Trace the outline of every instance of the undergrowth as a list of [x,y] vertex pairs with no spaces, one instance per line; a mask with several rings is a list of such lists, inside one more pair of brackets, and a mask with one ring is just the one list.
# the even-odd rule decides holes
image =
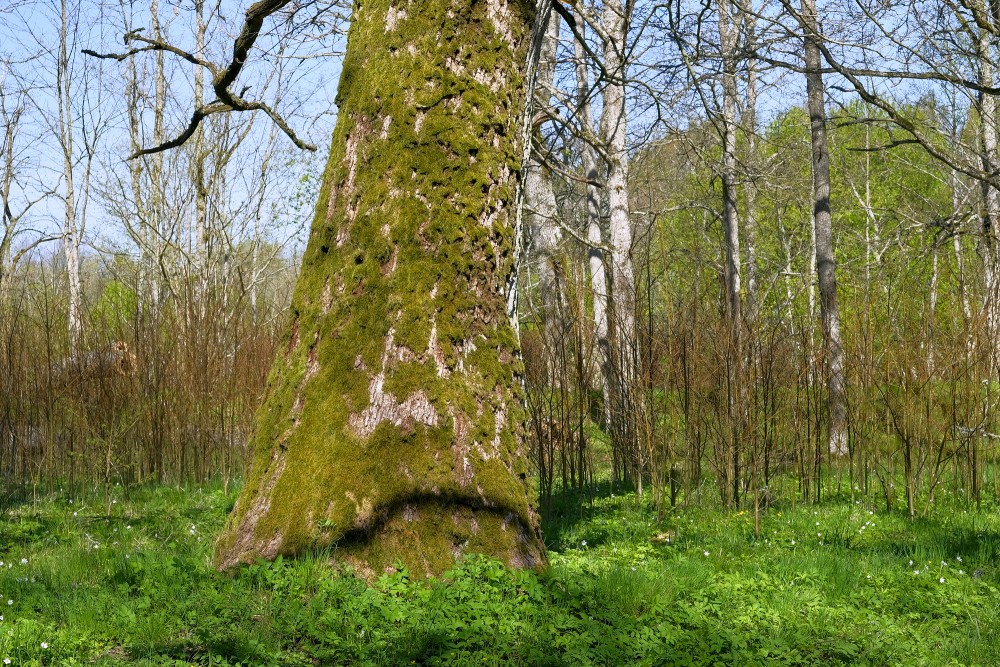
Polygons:
[[564,503],[570,510],[545,524],[552,568],[543,573],[509,571],[493,560],[468,557],[439,580],[416,580],[403,571],[385,575],[371,585],[330,564],[336,549],[217,574],[210,566],[211,545],[233,501],[219,487],[114,489],[108,495],[86,500],[63,494],[37,499],[9,492],[0,525],[0,656],[3,665],[487,665],[993,665],[1000,661],[1000,600],[997,565],[1000,554],[1000,519],[994,510],[938,509],[936,518],[914,520],[841,498],[817,506],[775,507],[761,517],[761,536],[755,539],[752,514],[678,508],[657,521],[655,512],[634,495],[598,490],[592,504]]

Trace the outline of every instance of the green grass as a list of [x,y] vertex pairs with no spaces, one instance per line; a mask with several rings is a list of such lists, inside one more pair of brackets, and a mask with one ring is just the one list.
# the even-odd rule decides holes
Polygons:
[[489,559],[468,558],[439,581],[411,581],[403,572],[384,577],[371,586],[328,565],[332,552],[250,566],[229,574],[214,573],[209,562],[211,543],[233,501],[215,486],[190,489],[142,488],[87,500],[60,495],[36,501],[7,491],[0,519],[0,663],[8,657],[13,665],[645,665],[995,665],[1000,659],[1000,600],[997,565],[1000,557],[1000,519],[996,512],[938,508],[936,518],[915,521],[847,500],[773,509],[761,519],[761,539],[754,539],[752,514],[680,508],[658,523],[652,510],[633,495],[598,493],[593,505],[579,508],[574,499],[562,499],[567,512],[544,525],[552,566],[545,574],[511,572]]

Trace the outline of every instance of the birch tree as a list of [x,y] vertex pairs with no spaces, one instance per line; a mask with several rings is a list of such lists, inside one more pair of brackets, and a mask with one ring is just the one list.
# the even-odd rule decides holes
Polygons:
[[75,349],[79,346],[83,331],[83,311],[79,253],[85,218],[78,217],[75,169],[76,165],[76,148],[73,95],[79,93],[75,90],[71,58],[76,59],[69,41],[76,35],[72,25],[75,18],[67,0],[59,0],[59,16],[58,49],[55,55],[55,82],[58,119],[55,128],[62,159],[63,198],[64,211],[62,245],[66,263],[69,299],[67,316],[71,348]]

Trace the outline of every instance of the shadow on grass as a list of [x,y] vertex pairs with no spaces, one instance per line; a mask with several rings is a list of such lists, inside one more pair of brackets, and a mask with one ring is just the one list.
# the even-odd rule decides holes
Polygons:
[[57,522],[51,517],[40,511],[24,511],[34,504],[32,489],[29,485],[18,485],[2,484],[0,488],[0,561],[4,558],[8,552],[37,542],[53,530]]
[[[594,547],[605,544],[615,531],[616,524],[612,520],[626,514],[634,515],[616,523],[618,528],[634,523],[640,517],[644,524],[655,515],[645,499],[641,500],[635,496],[634,489],[621,483],[603,481],[594,484],[583,490],[571,489],[561,489],[553,494],[549,503],[542,508],[542,532],[547,548],[553,551],[560,551],[570,535],[586,540],[588,545]],[[581,527],[586,529],[580,534]]]
[[978,517],[970,516],[971,526],[957,526],[952,518],[919,518],[905,524],[888,530],[878,540],[860,539],[854,529],[830,534],[830,544],[850,551],[874,557],[912,561],[919,567],[929,562],[935,565],[942,562],[948,563],[956,569],[964,569],[977,578],[982,576],[995,577],[1000,556],[1000,532],[992,527],[976,525]]

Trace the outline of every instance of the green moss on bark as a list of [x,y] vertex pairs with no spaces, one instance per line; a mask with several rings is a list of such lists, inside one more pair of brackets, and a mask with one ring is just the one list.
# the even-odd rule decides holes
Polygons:
[[378,1],[356,3],[338,95],[340,115],[292,309],[293,317],[283,352],[272,369],[267,398],[258,415],[251,473],[215,553],[220,567],[331,544],[361,569],[377,571],[400,560],[415,572],[440,573],[467,550],[495,555],[516,566],[539,566],[545,559],[518,429],[521,422],[516,338],[508,323],[503,286],[514,262],[513,210],[520,151],[517,140],[524,97],[523,63],[530,9],[518,2]]

